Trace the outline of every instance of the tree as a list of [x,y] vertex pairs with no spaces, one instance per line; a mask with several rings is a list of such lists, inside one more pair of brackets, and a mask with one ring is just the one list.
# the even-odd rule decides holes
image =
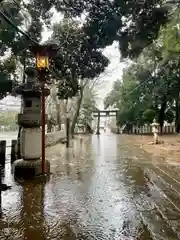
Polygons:
[[104,71],[105,67],[107,66],[109,62],[107,58],[103,54],[102,56],[102,51],[98,50],[95,48],[92,49],[87,42],[86,36],[82,30],[80,23],[74,20],[65,18],[59,23],[54,25],[52,37],[53,40],[57,40],[59,43],[63,43],[60,48],[55,59],[53,59],[56,72],[58,71],[58,76],[60,79],[64,79],[73,83],[76,79],[92,79],[99,75],[100,73]]
[[80,16],[86,12],[86,20],[83,26],[84,32],[88,37],[88,41],[92,48],[95,46],[99,48],[103,48],[108,45],[112,44],[115,40],[119,42],[121,53],[123,57],[129,57],[133,58],[139,55],[143,49],[153,42],[152,41],[158,37],[158,33],[161,26],[167,23],[168,19],[168,15],[171,11],[172,7],[177,7],[178,3],[174,2],[170,8],[161,0],[149,1],[151,0],[135,1],[124,1],[116,0],[112,1],[108,0],[101,1],[87,0],[70,0],[68,1],[62,0],[62,4],[57,7],[60,11],[64,11],[67,15]]
[[178,8],[172,16],[170,20],[160,31],[157,40],[143,50],[137,59],[129,66],[125,69],[121,85],[118,91],[119,97],[114,98],[116,90],[114,87],[105,100],[107,106],[107,99],[110,105],[116,104],[116,107],[120,108],[119,123],[121,124],[125,124],[129,123],[139,125],[146,123],[150,123],[155,116],[162,129],[165,120],[171,123],[175,115],[176,120],[176,131],[179,132],[180,126],[180,108],[179,99],[180,87],[179,78],[180,74],[179,63],[179,54],[180,50],[177,25],[177,20],[180,16]]
[[[44,25],[48,26],[50,24],[51,14],[49,10],[55,5],[52,1],[44,1],[34,0],[29,2],[21,0],[19,1],[14,0],[12,1],[0,1],[0,20],[1,24],[0,29],[0,57],[1,55],[0,64],[0,98],[3,98],[9,92],[11,92],[12,88],[20,76],[16,73],[20,65],[20,64],[24,64],[25,52],[26,52],[27,63],[31,61],[32,56],[27,50],[31,45],[40,41],[41,39],[41,35]],[[23,28],[25,27],[25,34],[21,34],[18,30],[18,28]]]
[[113,85],[112,90],[109,92],[104,101],[104,105],[105,109],[106,109],[111,106],[115,106],[113,107],[118,108],[120,103],[120,93],[122,88],[122,84],[121,79],[120,81],[119,79],[115,81]]
[[[1,55],[0,64],[0,98],[1,98],[5,97],[7,93],[11,91],[13,85],[12,80],[14,80],[15,79],[12,77],[12,73],[15,77],[16,64],[16,60],[15,57],[5,57],[5,54],[6,56],[8,50],[12,48],[12,45],[16,38],[17,34],[15,29],[4,20],[0,14],[0,20],[1,24],[0,31],[0,57]],[[15,23],[18,25],[22,24],[23,19],[20,13],[20,9],[18,7],[14,2],[4,1],[0,3],[0,7],[2,12],[12,19],[14,19]],[[4,57],[6,58],[1,58]]]
[[[83,31],[78,21],[66,18],[59,23],[54,25],[52,35],[52,39],[57,41],[63,43],[56,56],[52,61],[54,72],[51,74],[55,74],[56,78],[59,82],[59,87],[58,95],[61,95],[61,98],[67,99],[73,96],[77,93],[77,101],[76,110],[71,123],[71,133],[73,136],[75,126],[78,118],[82,100],[84,90],[88,83],[101,74],[110,61],[102,54],[102,50],[94,48],[91,48]],[[71,89],[75,92],[73,94],[69,94]],[[67,89],[69,89],[67,95],[66,93]]]
[[9,112],[4,112],[0,114],[0,126],[6,128],[8,130],[13,131],[17,130],[17,125],[15,120],[16,118],[17,112],[13,112],[7,111]]
[[81,105],[80,113],[78,119],[78,123],[84,125],[86,127],[91,125],[93,118],[92,114],[96,109],[96,96],[94,88],[92,88],[88,85],[87,84],[85,88]]

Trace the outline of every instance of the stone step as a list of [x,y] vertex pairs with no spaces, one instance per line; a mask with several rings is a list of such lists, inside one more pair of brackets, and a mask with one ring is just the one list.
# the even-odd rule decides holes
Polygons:
[[[143,239],[158,239],[156,240],[162,239],[164,240],[169,239],[173,240],[174,239],[178,239],[178,236],[175,231],[167,220],[160,208],[154,201],[151,190],[149,187],[149,178],[146,178],[146,172],[144,172],[144,168],[140,166],[134,165],[132,164],[128,169],[128,174],[124,180],[127,186],[129,186],[129,190],[132,194],[132,198],[139,213],[142,220],[144,226],[143,231],[144,236],[147,236]],[[137,174],[133,174],[133,172],[135,173]],[[179,214],[177,217],[178,218]]]
[[[151,182],[148,185],[148,186],[150,190],[150,198],[154,205],[158,210],[163,217],[171,228],[172,228],[177,235],[176,239],[180,239],[180,210],[179,208],[173,200],[178,200],[179,198],[173,190],[167,188],[169,187],[164,183],[162,179],[160,180],[158,176],[152,171],[148,169],[149,170],[146,169],[145,171],[147,175],[148,175]],[[171,195],[168,191],[172,191]]]
[[166,172],[160,168],[162,166],[158,167],[160,166],[152,166],[151,169],[158,177],[160,179],[161,179],[164,184],[165,184],[176,193],[179,197],[180,199],[180,182],[176,179],[173,177],[177,174],[174,173],[170,174],[167,172]]

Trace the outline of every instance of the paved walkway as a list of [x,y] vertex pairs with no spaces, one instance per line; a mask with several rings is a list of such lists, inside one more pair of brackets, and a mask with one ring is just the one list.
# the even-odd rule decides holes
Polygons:
[[133,146],[132,142],[125,136],[109,134],[98,136],[86,137],[82,140],[77,138],[72,149],[66,150],[65,146],[57,145],[46,150],[46,156],[51,162],[52,177],[47,183],[34,185],[30,183],[25,184],[22,186],[14,182],[10,171],[6,173],[4,181],[12,184],[13,188],[3,194],[3,215],[0,221],[0,239],[24,240],[25,239],[30,240],[34,239],[39,240],[57,240],[61,239],[66,240],[138,240],[175,240],[180,239],[180,177],[178,168],[168,165],[157,158],[152,158],[139,148]]
[[[116,167],[120,168],[121,178],[125,171],[124,185],[128,185],[128,191],[132,194],[131,196],[142,221],[143,225],[142,233],[145,234],[146,229],[149,235],[146,239],[180,239],[180,168],[169,165],[159,158],[146,153],[125,136],[105,135],[99,136],[99,152],[104,153],[104,158],[108,159],[108,154],[110,159],[106,164],[110,167],[112,155],[115,155],[117,159],[119,155],[119,163],[116,163]],[[116,153],[112,153],[114,146],[111,150],[105,143],[109,137],[113,143],[115,140],[114,144],[117,144],[116,149]],[[82,155],[86,153],[71,150],[71,154],[76,154],[75,159],[79,155],[80,159],[85,159]],[[80,149],[80,140],[76,142],[76,148]],[[83,140],[83,146],[85,143],[89,139],[87,138]],[[109,152],[106,150],[109,149]]]

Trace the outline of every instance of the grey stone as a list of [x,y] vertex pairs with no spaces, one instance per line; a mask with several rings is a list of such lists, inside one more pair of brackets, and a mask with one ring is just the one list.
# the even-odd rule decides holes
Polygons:
[[[13,171],[15,178],[31,179],[36,177],[42,174],[42,161],[41,159],[35,160],[28,160],[18,159],[20,160],[16,160],[13,164]],[[45,163],[45,173],[48,174],[50,173],[50,164],[48,160],[46,160]]]

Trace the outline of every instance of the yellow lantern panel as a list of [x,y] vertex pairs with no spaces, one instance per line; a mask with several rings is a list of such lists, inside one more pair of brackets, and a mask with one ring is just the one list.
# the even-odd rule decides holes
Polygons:
[[41,70],[42,69],[49,69],[49,60],[47,56],[43,56],[37,55],[36,62],[36,67]]

